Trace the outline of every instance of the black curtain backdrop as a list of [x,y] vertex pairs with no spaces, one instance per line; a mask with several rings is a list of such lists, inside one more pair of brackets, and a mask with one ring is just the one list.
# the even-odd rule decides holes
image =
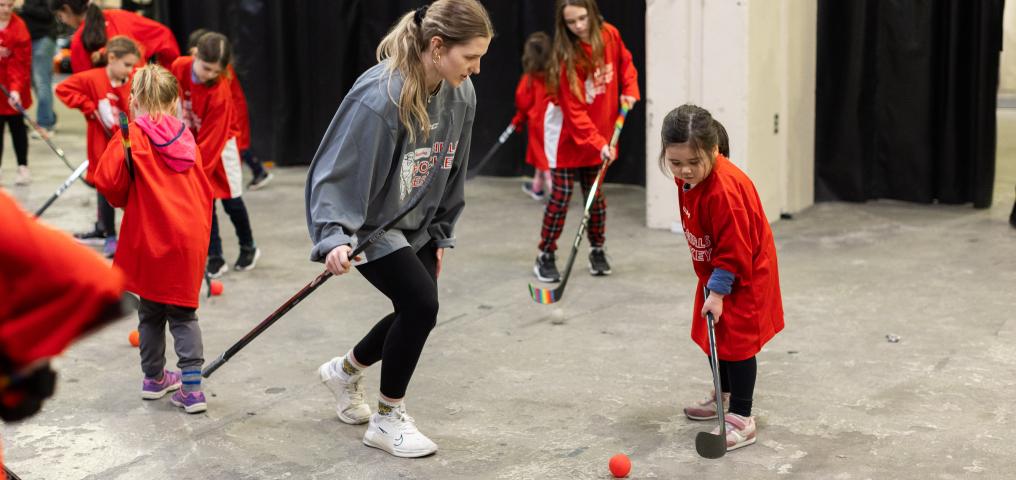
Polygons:
[[858,201],[881,198],[918,202],[971,203],[977,208],[988,208],[991,203],[995,164],[996,108],[1004,0],[819,0],[818,8],[817,81],[815,154],[816,158],[815,201],[845,200]]
[[[247,96],[251,115],[252,149],[258,155],[282,165],[309,164],[341,99],[363,71],[376,63],[375,50],[378,42],[401,14],[427,2],[419,0],[313,0],[291,1],[257,0],[157,0],[147,8],[149,14],[171,27],[184,49],[188,34],[199,27],[224,32],[235,44],[234,64]],[[473,77],[478,97],[477,118],[473,129],[472,160],[477,162],[510,122],[514,109],[514,90],[521,72],[520,58],[525,37],[538,29],[553,35],[553,2],[548,0],[484,1],[494,23],[496,35],[481,65],[481,74]],[[645,0],[599,0],[599,5],[606,20],[618,27],[640,73],[639,88],[645,93]],[[609,171],[607,181],[644,185],[645,181],[645,110],[641,103],[629,114],[620,142],[621,159]],[[484,169],[485,174],[511,176],[532,172],[524,162],[525,132],[515,134]]]

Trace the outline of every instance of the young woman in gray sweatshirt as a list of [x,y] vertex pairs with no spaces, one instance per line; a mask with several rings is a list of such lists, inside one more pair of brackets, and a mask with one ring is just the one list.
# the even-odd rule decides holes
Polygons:
[[[338,276],[348,272],[353,261],[366,279],[393,302],[394,312],[380,320],[353,349],[319,367],[320,380],[337,396],[337,414],[344,423],[359,424],[370,422],[363,443],[401,457],[420,457],[436,452],[437,445],[418,431],[402,400],[438,311],[437,281],[444,249],[455,246],[454,226],[464,206],[464,185],[476,99],[470,76],[480,72],[480,59],[486,52],[494,32],[486,10],[475,0],[440,0],[404,15],[381,42],[377,51],[379,63],[361,75],[340,105],[311,164],[306,187],[307,222],[314,245],[310,259],[324,262],[328,271]],[[422,187],[429,176],[435,177],[417,206],[358,258],[348,258],[355,245],[388,220]],[[378,412],[372,415],[359,382],[364,369],[382,360]]]

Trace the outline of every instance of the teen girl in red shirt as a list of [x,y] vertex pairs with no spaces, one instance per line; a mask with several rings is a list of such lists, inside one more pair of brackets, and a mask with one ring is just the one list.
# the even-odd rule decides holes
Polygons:
[[154,56],[160,65],[169,66],[180,54],[179,47],[174,36],[168,27],[156,21],[125,10],[115,9],[101,9],[91,0],[50,0],[50,6],[59,21],[75,29],[70,45],[72,71],[76,73],[92,68],[99,58],[98,52],[105,46],[108,39],[117,35],[125,35],[136,41],[140,45],[142,52],[142,64],[149,58]]
[[[545,211],[539,247],[540,253],[534,266],[534,273],[541,282],[556,282],[561,279],[555,263],[557,241],[564,226],[574,181],[578,179],[587,195],[602,161],[612,162],[617,156],[608,146],[620,102],[631,105],[639,99],[638,76],[630,53],[625,46],[617,29],[602,19],[595,0],[558,0],[556,6],[556,32],[554,42],[555,57],[548,79],[548,91],[557,99],[563,111],[560,137],[555,158],[548,157],[553,183],[552,194]],[[602,189],[598,189],[591,208],[588,232],[591,249],[589,259],[590,273],[596,276],[607,275],[612,272],[604,251],[606,214],[606,204]]]

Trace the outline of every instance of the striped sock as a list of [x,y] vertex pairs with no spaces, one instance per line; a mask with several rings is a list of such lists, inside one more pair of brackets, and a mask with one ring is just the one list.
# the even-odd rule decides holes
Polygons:
[[182,371],[182,388],[185,393],[196,392],[201,391],[201,369],[192,370],[184,369]]
[[379,398],[378,407],[378,411],[377,409],[379,415],[390,415],[393,411],[398,409],[402,404],[402,400],[394,401],[390,402],[383,399],[384,398]]

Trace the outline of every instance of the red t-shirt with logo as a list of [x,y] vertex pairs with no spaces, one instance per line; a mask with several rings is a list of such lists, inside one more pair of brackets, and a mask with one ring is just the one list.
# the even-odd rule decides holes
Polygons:
[[682,224],[691,253],[693,266],[698,278],[692,320],[691,338],[709,355],[708,335],[705,320],[700,314],[704,301],[703,289],[715,268],[720,268],[733,273],[735,277],[731,293],[724,297],[722,317],[715,328],[718,355],[721,360],[736,361],[748,359],[758,353],[767,341],[784,328],[784,322],[774,239],[755,186],[739,168],[722,155],[718,155],[713,170],[701,183],[686,191],[684,181],[677,179]]
[[[68,107],[80,110],[87,120],[87,156],[89,163],[86,178],[91,179],[94,174],[96,164],[107,146],[109,139],[98,117],[98,103],[104,99],[109,101],[114,120],[118,123],[120,111],[129,113],[130,80],[118,87],[113,87],[105,67],[98,67],[71,75],[55,87],[55,95]],[[118,127],[115,123],[110,129],[110,136]]]

